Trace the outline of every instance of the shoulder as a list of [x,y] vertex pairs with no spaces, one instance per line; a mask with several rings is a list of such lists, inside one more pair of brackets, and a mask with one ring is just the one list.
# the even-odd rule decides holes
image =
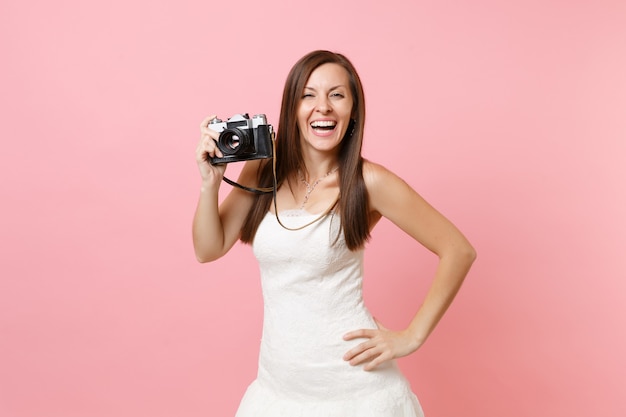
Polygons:
[[382,165],[366,159],[363,159],[363,176],[367,186],[376,186],[380,181],[384,181],[385,178],[390,175],[394,176],[394,174],[388,169]]
[[363,177],[367,190],[370,195],[375,196],[380,193],[386,194],[390,188],[401,187],[409,187],[405,181],[383,165],[368,160],[364,160],[363,165]]
[[363,176],[368,194],[369,207],[371,212],[375,212],[387,217],[402,206],[403,209],[412,208],[421,202],[421,198],[415,190],[405,181],[393,172],[382,165],[364,159],[363,168]]

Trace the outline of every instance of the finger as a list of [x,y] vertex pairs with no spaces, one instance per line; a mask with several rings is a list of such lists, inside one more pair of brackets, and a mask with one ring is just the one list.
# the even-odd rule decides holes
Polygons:
[[371,342],[372,341],[368,341],[362,343],[351,349],[345,354],[344,353],[343,359],[347,361],[351,361],[355,358],[367,351],[370,350],[376,346],[375,343]]
[[356,366],[371,361],[381,354],[376,348],[371,348],[366,350],[354,357],[348,361],[351,366]]
[[216,118],[217,116],[215,115],[211,115],[203,119],[200,125],[200,128],[207,128],[210,121]]
[[392,358],[391,357],[390,355],[384,352],[382,352],[382,353],[365,365],[363,368],[364,371],[371,371],[373,370],[383,363]]
[[220,137],[220,133],[213,130],[209,127],[204,127],[202,128],[201,129],[201,140],[203,140],[207,138],[212,138],[210,139],[216,140]]
[[217,156],[221,158],[223,155],[217,144],[216,140],[208,134],[202,134],[201,138],[197,148],[197,152],[202,153],[208,153],[212,157]]
[[216,140],[212,138],[209,138],[208,143],[209,148],[210,148],[213,155],[218,157],[221,158],[223,157],[223,154],[221,150],[218,145]]
[[198,163],[210,163],[212,158],[215,157],[215,152],[206,150],[205,147],[200,145],[197,149],[196,152],[196,159]]
[[214,153],[214,145],[211,143],[212,141],[211,137],[203,136],[198,144],[197,148],[196,150],[198,154],[203,154],[207,153],[210,154]]
[[376,330],[372,329],[358,329],[360,330],[353,331],[346,333],[343,337],[344,340],[350,340],[358,338],[369,338],[374,337]]

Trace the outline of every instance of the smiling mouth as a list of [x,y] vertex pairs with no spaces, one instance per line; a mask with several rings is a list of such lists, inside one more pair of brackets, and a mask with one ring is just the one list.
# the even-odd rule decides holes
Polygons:
[[325,131],[329,131],[334,130],[336,126],[336,122],[334,121],[315,121],[310,124],[310,125],[314,130]]

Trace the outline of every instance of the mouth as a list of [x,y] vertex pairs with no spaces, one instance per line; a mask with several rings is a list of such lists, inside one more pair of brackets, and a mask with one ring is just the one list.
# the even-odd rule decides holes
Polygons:
[[315,131],[320,132],[329,132],[335,129],[337,125],[337,121],[328,120],[324,120],[322,121],[314,121],[310,123],[311,128]]

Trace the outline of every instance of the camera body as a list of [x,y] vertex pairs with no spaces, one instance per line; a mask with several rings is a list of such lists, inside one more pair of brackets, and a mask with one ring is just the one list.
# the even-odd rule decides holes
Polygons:
[[248,113],[234,115],[225,122],[217,118],[210,121],[208,127],[220,133],[218,140],[216,142],[218,147],[222,153],[223,157],[214,157],[209,160],[213,164],[221,164],[240,161],[271,158],[273,155],[273,141],[274,131],[272,125],[268,124],[265,114],[258,114],[250,118]]

